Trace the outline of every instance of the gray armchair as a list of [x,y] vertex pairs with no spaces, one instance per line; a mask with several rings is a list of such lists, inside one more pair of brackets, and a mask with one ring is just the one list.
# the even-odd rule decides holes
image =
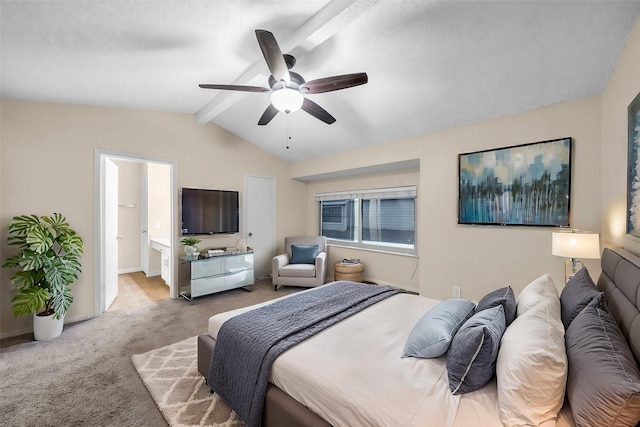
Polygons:
[[[285,237],[285,253],[274,257],[272,261],[272,282],[276,291],[279,286],[286,286],[314,287],[324,284],[327,270],[326,261],[326,236],[308,236],[304,237]],[[311,257],[311,250],[308,246],[318,246],[316,257]],[[292,250],[293,245],[297,246],[294,254]],[[300,263],[295,261],[304,261]]]

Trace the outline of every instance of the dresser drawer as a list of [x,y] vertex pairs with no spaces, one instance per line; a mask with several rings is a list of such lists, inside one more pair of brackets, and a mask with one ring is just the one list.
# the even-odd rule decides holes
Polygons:
[[213,277],[208,277],[192,280],[191,281],[191,297],[195,298],[200,296],[225,290],[225,276],[215,276]]
[[212,276],[220,275],[224,273],[224,258],[220,257],[221,258],[213,258],[202,260],[195,261],[191,263],[191,280]]

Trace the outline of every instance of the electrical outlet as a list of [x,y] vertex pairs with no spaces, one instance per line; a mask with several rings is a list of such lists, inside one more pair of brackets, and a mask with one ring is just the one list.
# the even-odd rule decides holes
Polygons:
[[455,298],[460,298],[461,296],[461,288],[457,286],[453,286],[452,289],[452,296]]

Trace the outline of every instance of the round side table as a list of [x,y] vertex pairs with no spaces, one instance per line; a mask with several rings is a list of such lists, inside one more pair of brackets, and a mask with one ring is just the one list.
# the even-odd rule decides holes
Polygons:
[[363,280],[364,264],[360,262],[356,264],[347,264],[340,262],[336,262],[334,265],[334,281],[345,281],[362,282]]

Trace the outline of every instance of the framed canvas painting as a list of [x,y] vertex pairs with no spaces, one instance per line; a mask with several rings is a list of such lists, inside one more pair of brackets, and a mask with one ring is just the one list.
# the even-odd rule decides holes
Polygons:
[[459,173],[458,224],[501,225],[570,227],[569,215],[571,186],[571,157],[572,137],[564,138],[458,155]]
[[627,233],[640,238],[640,92],[628,107],[628,136],[627,189]]

